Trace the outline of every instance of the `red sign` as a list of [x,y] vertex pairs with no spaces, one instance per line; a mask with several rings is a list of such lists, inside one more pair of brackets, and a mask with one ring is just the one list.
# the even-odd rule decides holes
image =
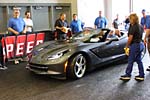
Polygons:
[[33,51],[34,46],[38,45],[44,42],[45,33],[39,33],[35,34],[22,35],[16,36],[11,36],[3,37],[1,41],[2,42],[3,52],[4,57],[9,59],[17,57],[24,56],[30,53],[31,53],[32,49]]
[[23,56],[24,55],[24,51],[26,40],[26,35],[19,35],[21,36],[17,36],[17,38],[15,47],[16,51],[15,49],[16,53],[15,51],[15,56],[19,57],[17,56]]
[[[5,58],[13,58],[14,56],[14,50],[15,38],[16,40],[15,36],[8,36],[10,37],[6,37],[2,38],[3,54],[5,56],[7,57]],[[6,46],[6,44],[7,44],[7,45]],[[7,52],[6,53],[6,51],[7,51]]]
[[35,39],[35,34],[29,34],[28,36],[27,34],[27,39],[26,44],[27,42],[26,47],[26,53],[24,54],[29,54],[32,50],[36,42]]
[[38,45],[44,42],[44,40],[45,34],[43,33],[38,33],[36,38],[37,42],[36,40],[36,45]]

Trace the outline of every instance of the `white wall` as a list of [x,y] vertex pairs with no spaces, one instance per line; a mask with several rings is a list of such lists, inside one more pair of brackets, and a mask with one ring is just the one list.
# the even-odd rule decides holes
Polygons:
[[78,16],[81,20],[85,22],[85,27],[94,27],[94,23],[96,16],[97,18],[99,14],[99,10],[102,10],[104,13],[104,5],[103,0],[77,0],[78,15]]
[[[116,18],[116,14],[119,14],[119,18],[121,21],[125,20],[125,16],[128,16],[129,14],[129,10],[130,12],[129,7],[129,3],[130,5],[129,0],[113,0],[112,5],[113,5],[112,8],[112,13],[113,11],[112,16],[113,19]],[[123,5],[116,5],[118,6],[115,5],[116,3],[121,4]],[[138,0],[135,1],[137,2]]]

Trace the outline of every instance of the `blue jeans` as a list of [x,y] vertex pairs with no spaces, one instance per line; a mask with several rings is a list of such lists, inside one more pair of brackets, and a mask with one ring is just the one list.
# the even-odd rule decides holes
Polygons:
[[136,62],[138,65],[139,75],[142,77],[144,77],[144,70],[142,61],[141,54],[144,48],[144,44],[142,42],[140,43],[136,43],[130,44],[132,45],[128,48],[130,48],[128,60],[128,65],[126,69],[126,74],[130,76],[131,76],[132,71],[133,67],[133,63]]

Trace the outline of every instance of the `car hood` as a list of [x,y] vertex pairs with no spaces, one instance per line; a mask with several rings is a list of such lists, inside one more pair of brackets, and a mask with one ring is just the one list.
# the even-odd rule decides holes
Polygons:
[[37,46],[37,47],[34,48],[37,49],[46,49],[44,50],[48,49],[52,49],[50,50],[54,49],[56,50],[59,49],[67,48],[70,47],[68,48],[72,47],[76,47],[80,45],[86,45],[82,42],[80,41],[76,42],[78,41],[74,42],[66,41],[48,41],[50,42],[46,42]]
[[80,45],[84,45],[86,44],[79,41],[77,42],[60,41],[48,41],[50,42],[46,42],[35,47],[32,52],[32,57],[31,62],[34,63],[45,64],[52,63],[55,61],[53,60],[48,60],[50,61],[46,60],[51,57],[50,56],[58,55],[58,53],[62,52],[65,54],[60,58],[64,58],[62,59],[57,60],[58,63],[59,61],[62,62],[69,58],[77,49],[77,47],[82,46]]

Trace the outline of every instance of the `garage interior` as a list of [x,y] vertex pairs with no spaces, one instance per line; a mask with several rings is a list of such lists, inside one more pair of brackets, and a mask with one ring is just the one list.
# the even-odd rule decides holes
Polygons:
[[[98,15],[99,10],[103,11],[103,15],[108,19],[108,27],[111,27],[111,24],[113,20],[116,16],[116,14],[119,14],[119,16],[123,21],[125,18],[125,16],[128,16],[130,12],[137,12],[137,13],[141,18],[141,9],[149,9],[148,6],[144,6],[147,4],[141,1],[129,0],[124,1],[114,0],[113,1],[112,3],[112,0],[94,0],[94,2],[89,0],[81,0],[83,1],[75,0],[58,0],[60,1],[52,0],[46,0],[42,1],[38,0],[37,1],[31,0],[24,0],[24,2],[19,1],[21,0],[16,0],[12,2],[11,0],[6,2],[5,0],[1,0],[0,7],[0,20],[1,18],[0,24],[2,25],[0,28],[0,32],[5,33],[7,30],[7,26],[8,20],[12,15],[12,11],[14,6],[17,6],[21,7],[21,17],[24,17],[24,12],[27,10],[31,11],[31,16],[34,23],[34,31],[41,30],[54,30],[54,23],[57,18],[58,18],[60,13],[62,12],[66,13],[66,15],[68,22],[71,22],[72,18],[72,14],[77,13],[80,20],[81,19],[84,23],[85,21],[85,27],[91,27],[95,26],[93,24],[95,19]],[[39,19],[43,19],[44,17],[43,23],[41,23],[40,24]],[[137,6],[141,3],[144,5],[139,6],[141,7]],[[117,7],[116,5],[117,3]]]
[[[123,74],[128,62],[120,62],[111,64],[103,68],[99,68],[91,72],[86,74],[82,79],[76,80],[65,80],[57,79],[47,76],[36,75],[26,70],[26,66],[27,62],[23,62],[16,65],[11,62],[8,63],[8,69],[4,71],[0,69],[0,100],[149,100],[150,92],[149,87],[150,89],[149,81],[150,83],[150,73],[145,71],[149,64],[150,57],[147,51],[146,54],[142,61],[144,65],[145,75],[146,77],[144,81],[138,82],[133,79],[128,82],[123,82],[119,80],[120,75]],[[108,27],[112,27],[112,22],[118,13],[121,20],[123,20],[132,12],[136,12],[141,19],[141,13],[142,9],[146,9],[148,15],[149,14],[150,8],[148,4],[147,5],[148,0],[143,1],[131,0],[23,0],[25,1],[17,0],[0,0],[0,33],[7,33],[7,26],[8,20],[12,15],[12,11],[14,6],[21,7],[21,17],[24,17],[24,12],[28,9],[31,13],[31,17],[33,21],[34,25],[33,30],[35,31],[48,30],[52,31],[55,30],[54,25],[55,21],[59,16],[59,14],[63,12],[66,13],[67,19],[70,24],[72,18],[72,14],[76,13],[81,20],[85,23],[85,27],[94,27],[94,21],[97,16],[99,11],[103,11],[104,15],[108,20]],[[133,74],[138,74],[137,64],[135,62],[134,67]]]

